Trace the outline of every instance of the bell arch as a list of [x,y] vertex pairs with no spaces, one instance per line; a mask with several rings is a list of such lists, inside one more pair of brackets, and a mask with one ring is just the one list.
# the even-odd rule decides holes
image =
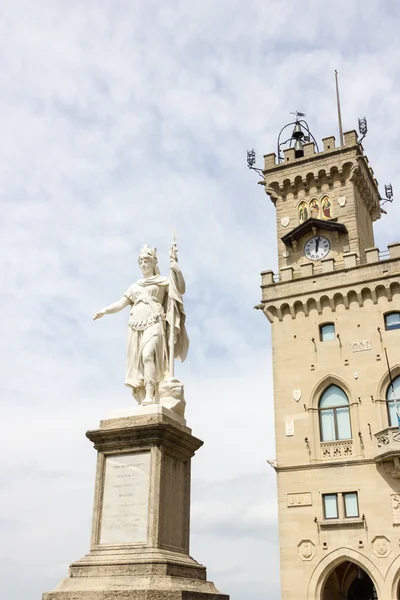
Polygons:
[[386,598],[385,593],[385,582],[381,573],[371,560],[356,550],[344,547],[342,547],[333,551],[322,559],[316,566],[310,578],[307,593],[307,600],[323,600],[323,593],[325,584],[332,573],[341,563],[348,561],[361,568],[371,579],[375,587],[379,599]]
[[390,600],[397,600],[400,596],[400,556],[396,556],[396,557],[391,564],[387,572],[386,580],[390,586],[391,582],[391,593]]

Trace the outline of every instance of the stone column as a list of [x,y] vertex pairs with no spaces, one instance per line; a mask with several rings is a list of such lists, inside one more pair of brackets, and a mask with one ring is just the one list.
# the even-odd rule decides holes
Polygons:
[[170,600],[228,600],[229,596],[220,594],[212,583],[206,580],[206,568],[189,556],[190,514],[190,472],[191,458],[203,442],[192,435],[190,429],[176,420],[168,409],[154,405],[145,413],[101,421],[100,428],[86,433],[98,452],[91,548],[88,554],[69,566],[69,577],[63,580],[56,589],[43,595],[43,600]]

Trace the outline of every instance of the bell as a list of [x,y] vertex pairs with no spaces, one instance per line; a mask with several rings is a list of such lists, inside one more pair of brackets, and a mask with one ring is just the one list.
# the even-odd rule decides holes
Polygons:
[[300,139],[296,139],[294,146],[294,150],[295,158],[299,158],[304,156],[303,144],[302,143]]
[[296,122],[292,135],[292,138],[297,139],[295,140],[300,139],[304,137],[304,132],[303,132],[299,123],[300,122]]

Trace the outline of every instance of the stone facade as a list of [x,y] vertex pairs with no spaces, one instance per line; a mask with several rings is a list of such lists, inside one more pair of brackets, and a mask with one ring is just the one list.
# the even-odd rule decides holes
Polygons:
[[[276,207],[280,273],[262,272],[262,302],[259,306],[272,325],[276,451],[276,461],[271,461],[277,473],[282,590],[282,600],[336,600],[347,596],[356,577],[372,579],[379,600],[399,599],[400,559],[400,436],[398,427],[389,427],[386,395],[390,380],[385,354],[386,347],[393,379],[400,374],[400,329],[385,330],[385,313],[400,310],[400,243],[390,244],[387,252],[381,254],[374,244],[372,223],[381,215],[376,180],[354,132],[345,133],[345,147],[335,148],[333,137],[324,139],[324,151],[315,154],[314,144],[306,144],[304,157],[296,160],[291,149],[285,152],[284,163],[276,164],[275,155],[265,156],[265,189]],[[321,395],[333,384],[347,395],[351,433],[344,438],[321,441]],[[330,199],[330,213],[325,230],[318,226],[322,216],[301,236],[299,204],[304,201],[308,207],[314,198],[320,203],[325,195]],[[324,260],[309,261],[304,254],[305,243],[314,235],[324,235],[330,240],[330,251]],[[356,517],[345,517],[346,494],[357,493],[358,509]],[[324,495],[331,495],[337,502],[337,518],[325,518]],[[332,339],[322,340],[320,326],[329,323],[335,327]],[[339,223],[346,231],[339,231]]]

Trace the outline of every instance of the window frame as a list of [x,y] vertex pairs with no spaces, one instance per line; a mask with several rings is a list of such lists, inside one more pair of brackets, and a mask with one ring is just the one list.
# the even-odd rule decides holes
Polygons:
[[[352,429],[350,407],[350,402],[345,391],[341,388],[335,384],[332,384],[325,389],[320,396],[318,404],[318,416],[319,420],[320,440],[321,443],[337,442],[351,440],[353,439],[352,433]],[[320,405],[322,397],[325,393],[331,386],[333,385],[341,390],[345,395],[348,401],[348,404],[339,405],[335,407],[320,408]],[[323,439],[322,412],[328,410],[333,412],[334,431],[335,435],[334,439],[326,440]],[[346,438],[339,438],[339,431],[337,415],[337,409],[347,408],[348,410],[349,427],[350,433],[350,437]]]
[[[390,405],[396,406],[394,400],[389,399],[388,396],[391,390],[392,384],[392,382],[390,382],[386,389],[386,406],[388,425],[390,427],[399,427],[399,423],[396,415],[396,421],[393,425],[391,422],[391,418]],[[398,379],[400,382],[400,375],[399,375],[393,379],[393,385]],[[400,397],[399,399],[399,404],[400,402]]]
[[[336,338],[336,330],[335,323],[333,322],[326,322],[319,325],[319,338],[320,342],[325,342],[334,341]],[[334,337],[331,339],[323,339],[323,328],[330,325],[332,325],[334,330]]]
[[[339,510],[338,493],[324,493],[326,494],[322,494],[322,498],[323,512],[324,520],[330,520],[328,521],[339,519]],[[326,512],[326,505],[325,500],[327,496],[335,498],[336,506],[336,516],[334,517],[327,517]]]
[[[385,331],[390,331],[399,330],[400,328],[400,311],[391,311],[384,314],[384,319]],[[387,322],[387,317],[391,316],[389,315],[398,315],[399,317],[399,324],[393,327],[388,327]]]
[[[322,500],[323,518],[324,521],[341,521],[349,519],[360,519],[360,511],[358,491],[351,491],[337,492],[321,493]],[[346,495],[355,495],[357,508],[357,515],[347,515],[348,512],[346,504]],[[336,506],[336,516],[330,517],[327,516],[326,503],[326,498],[329,497],[334,498]]]
[[[342,492],[343,503],[344,517],[347,519],[356,518],[360,518],[359,501],[358,497],[358,493],[357,491],[353,491],[351,492]],[[346,500],[346,496],[351,494],[355,494],[356,501],[357,507],[357,515],[348,515],[347,512]]]

